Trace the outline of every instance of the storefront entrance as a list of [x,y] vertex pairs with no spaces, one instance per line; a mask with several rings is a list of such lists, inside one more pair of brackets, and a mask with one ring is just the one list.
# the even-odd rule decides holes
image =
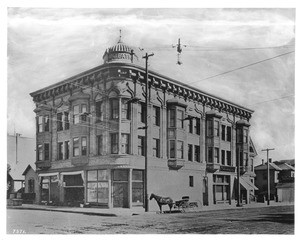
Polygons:
[[63,176],[64,192],[64,201],[67,205],[74,206],[79,206],[80,203],[83,203],[84,199],[84,191],[83,180],[81,174],[78,174],[74,175],[65,175]]
[[113,185],[113,207],[124,207],[124,208],[128,207],[128,183],[124,183],[114,182]]
[[52,175],[54,176],[48,176],[42,177],[41,182],[42,180],[41,187],[41,201],[54,204],[59,202],[59,192],[58,179],[57,175]]
[[129,170],[125,169],[123,170],[113,170],[113,178],[112,193],[113,203],[113,207],[121,207],[125,208],[129,207],[128,188]]

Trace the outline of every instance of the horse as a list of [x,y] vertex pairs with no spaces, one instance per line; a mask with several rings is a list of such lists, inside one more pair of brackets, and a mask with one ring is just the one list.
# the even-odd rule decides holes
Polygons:
[[162,205],[169,205],[170,211],[171,213],[171,210],[174,204],[172,199],[169,197],[163,197],[156,195],[152,193],[150,197],[150,201],[151,200],[154,198],[157,202],[158,205],[160,209],[160,213],[162,213]]

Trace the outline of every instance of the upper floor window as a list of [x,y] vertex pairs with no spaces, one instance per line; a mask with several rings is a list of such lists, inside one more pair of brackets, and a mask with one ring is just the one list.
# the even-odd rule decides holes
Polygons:
[[199,145],[195,145],[194,148],[195,148],[194,153],[194,157],[196,162],[200,162],[200,146]]
[[175,158],[175,140],[170,140],[169,143],[169,157],[171,158]]
[[183,110],[179,110],[178,108],[177,113],[177,128],[183,128],[184,126],[184,121],[183,123],[184,116],[184,112]]
[[193,176],[189,176],[189,187],[194,187],[194,177]]
[[221,140],[225,141],[226,131],[226,126],[225,125],[221,125]]
[[221,150],[221,164],[224,165],[225,165],[225,150]]
[[200,118],[195,118],[195,127],[194,125],[195,130],[195,134],[200,135]]
[[97,147],[98,145],[97,149],[97,153],[98,155],[102,155],[103,153],[103,135],[99,135],[98,137],[97,135]]
[[69,159],[69,148],[70,142],[69,141],[65,141],[64,145],[65,143],[65,159]]
[[193,133],[193,119],[189,114],[188,116],[188,129],[189,133]]
[[184,154],[183,141],[177,141],[177,158],[182,159],[184,158]]
[[111,99],[110,102],[110,118],[113,119],[118,119],[119,117],[119,100],[117,99]]
[[192,144],[188,144],[188,161],[193,161],[193,145]]
[[243,141],[244,143],[248,143],[248,131],[249,130],[245,129],[243,131]]
[[176,125],[175,126],[176,122],[176,113],[175,109],[170,109],[169,112],[169,127],[175,127]]
[[58,113],[57,114],[57,131],[59,131],[63,130],[63,123],[62,116],[62,112]]
[[208,121],[207,119],[207,136],[213,136],[213,122],[210,118]]
[[82,137],[81,140],[81,154],[82,156],[86,156],[87,154],[87,138],[86,137]]
[[214,123],[214,136],[219,136],[219,121],[215,120]]
[[227,165],[230,166],[231,166],[232,162],[231,164],[231,151],[226,151],[226,155]]
[[49,132],[49,115],[45,115],[44,119],[45,127],[44,128],[45,132]]
[[131,112],[131,107],[130,103],[127,102],[127,100],[122,100],[122,119],[128,119],[129,121]]
[[73,155],[74,157],[79,156],[79,138],[77,137],[75,138],[73,138]]
[[97,101],[96,104],[96,122],[101,121],[103,121],[103,113],[104,115],[103,109],[103,105],[104,107],[103,101]]
[[160,156],[160,139],[155,139],[154,137],[153,142],[153,156],[159,158]]
[[82,122],[86,122],[87,120],[88,113],[87,112],[87,105],[86,104],[82,104],[81,107],[81,120]]
[[69,116],[69,112],[64,112],[64,129],[67,130],[69,129],[69,123],[70,125]]
[[60,112],[58,113],[57,114],[57,131],[68,130],[69,128],[69,113],[67,112]]
[[45,161],[50,160],[50,144],[49,143],[45,143],[44,146],[44,159]]
[[143,136],[138,136],[138,155],[145,156],[145,137]]
[[226,134],[226,140],[230,142],[231,142],[231,128],[232,127],[228,126],[225,128],[227,129]]
[[37,121],[38,127],[37,130],[38,128],[38,132],[43,132],[43,116],[38,116]]
[[40,143],[37,147],[37,152],[38,152],[37,157],[38,159],[36,160],[41,161],[43,160],[43,149],[41,144]]
[[118,144],[119,146],[118,139],[118,133],[112,133],[111,136],[111,153],[114,154],[118,154]]
[[58,150],[57,148],[58,157],[57,155],[58,159],[58,160],[62,160],[63,158],[63,142],[58,142],[58,147],[57,145]]
[[122,134],[122,148],[121,150],[122,154],[129,154],[130,150],[130,135],[128,134]]
[[73,122],[74,124],[78,124],[79,122],[80,107],[79,105],[74,105],[73,108]]
[[213,162],[213,148],[212,147],[208,147],[208,162],[211,163]]
[[214,163],[219,163],[219,148],[214,148]]
[[154,106],[153,107],[153,121],[154,125],[159,126],[160,126],[160,107]]
[[246,129],[238,128],[237,131],[237,142],[240,143],[248,143],[248,129]]
[[138,118],[139,122],[145,123],[146,121],[146,104],[141,102],[139,103],[138,104]]

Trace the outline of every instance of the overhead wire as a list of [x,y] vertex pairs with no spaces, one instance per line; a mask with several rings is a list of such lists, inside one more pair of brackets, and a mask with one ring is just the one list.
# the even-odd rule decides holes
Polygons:
[[260,102],[259,102],[249,105],[246,106],[249,107],[260,104],[265,103],[266,103],[270,102],[284,99],[288,98],[295,97],[295,95],[287,95],[289,96],[285,96],[278,98],[272,99]]
[[217,74],[200,80],[194,81],[187,83],[188,84],[196,83],[202,81],[203,81],[214,78],[220,76],[236,71],[246,68],[251,66],[256,65],[260,63],[268,61],[282,56],[290,54],[295,52],[296,51],[292,51],[288,52],[281,54],[268,58],[249,64],[233,69]]

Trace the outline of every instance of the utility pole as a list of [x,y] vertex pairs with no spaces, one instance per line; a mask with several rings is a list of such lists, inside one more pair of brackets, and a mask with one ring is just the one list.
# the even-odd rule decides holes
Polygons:
[[276,149],[272,148],[272,149],[266,148],[268,149],[264,149],[261,151],[266,151],[267,153],[267,205],[270,205],[270,179],[269,164],[269,151],[274,150]]
[[145,212],[149,212],[149,208],[148,189],[148,150],[147,146],[148,130],[148,98],[149,92],[148,87],[148,58],[154,55],[153,53],[150,54],[146,53],[146,55],[142,57],[145,58],[146,65],[145,70],[146,71],[145,75],[146,91],[146,96],[145,105],[146,103],[145,113],[146,117],[145,122],[145,142],[144,140],[145,146],[145,167],[144,176],[145,202]]
[[240,157],[241,159],[240,152],[240,146],[238,146],[237,151],[238,151],[237,162],[237,202],[236,206],[239,207],[241,207],[242,206],[241,201],[240,190],[241,192],[240,185],[240,159],[241,161]]

